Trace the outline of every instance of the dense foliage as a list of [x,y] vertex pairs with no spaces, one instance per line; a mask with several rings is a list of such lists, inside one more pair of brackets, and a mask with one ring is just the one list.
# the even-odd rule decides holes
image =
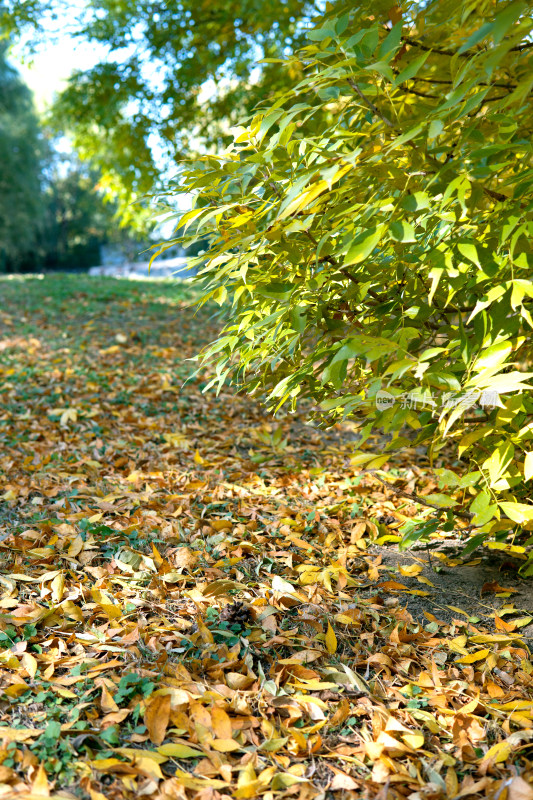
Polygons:
[[[231,375],[250,391],[264,392],[271,410],[310,396],[330,422],[349,415],[361,423],[362,440],[377,426],[392,434],[389,451],[412,441],[427,444],[432,460],[451,441],[467,469],[441,471],[441,481],[452,493],[432,495],[426,502],[465,516],[480,540],[491,533],[502,539],[517,525],[533,526],[533,506],[527,502],[528,482],[533,474],[533,400],[529,390],[533,293],[532,269],[532,120],[533,55],[531,3],[485,1],[469,4],[439,0],[426,3],[352,2],[334,4],[308,36],[309,43],[285,65],[289,71],[305,66],[305,78],[237,130],[233,144],[221,155],[207,156],[185,168],[177,191],[189,190],[197,195],[196,207],[186,216],[194,231],[211,237],[203,275],[207,298],[233,302],[233,315],[223,334],[203,355],[216,361],[216,383],[221,384]],[[379,468],[389,456],[360,456]]]
[[91,69],[74,73],[56,105],[53,116],[59,129],[71,133],[78,151],[102,171],[110,189],[122,197],[125,214],[131,194],[150,191],[157,181],[162,164],[170,164],[178,156],[205,143],[228,145],[228,128],[266,96],[293,81],[300,72],[290,75],[276,63],[257,68],[257,59],[279,56],[302,40],[302,21],[317,13],[313,3],[306,0],[250,0],[246,2],[185,0],[178,2],[95,0],[69,6],[67,15],[62,0],[10,0],[0,5],[0,31],[11,37],[26,37],[35,49],[53,39],[56,28],[61,38],[70,33],[75,41],[89,41],[95,45],[95,60],[102,59]]

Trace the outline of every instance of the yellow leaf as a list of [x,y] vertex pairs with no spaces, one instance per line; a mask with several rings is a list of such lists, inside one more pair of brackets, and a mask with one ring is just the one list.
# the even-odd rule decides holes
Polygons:
[[308,691],[319,691],[329,689],[333,689],[337,688],[337,684],[332,682],[317,680],[319,679],[313,679],[307,680],[304,679],[300,680],[295,680],[290,684],[298,688],[304,689]]
[[522,617],[513,620],[513,624],[517,627],[522,627],[529,624],[533,619],[533,617]]
[[107,798],[101,793],[95,790],[89,785],[88,788],[89,794],[90,796],[90,800],[107,800]]
[[169,433],[163,434],[163,437],[166,442],[172,446],[181,449],[189,449],[191,445],[190,440],[182,433],[177,432],[175,433]]
[[514,503],[506,501],[499,503],[500,508],[503,510],[507,517],[518,524],[522,524],[530,520],[533,520],[533,505],[521,503]]
[[488,635],[476,635],[469,637],[469,641],[476,644],[499,643],[504,644],[508,644],[512,642],[523,638],[523,634],[513,634],[509,635],[503,634],[492,634]]
[[18,682],[8,686],[3,690],[3,694],[11,698],[17,698],[29,690],[30,687],[24,682],[18,683]]
[[335,621],[341,624],[348,625],[360,625],[361,624],[359,620],[342,613],[338,613],[340,614],[335,615]]
[[446,772],[445,781],[446,791],[448,797],[453,797],[457,794],[458,790],[458,780],[457,775],[454,769],[450,766]]
[[104,603],[99,606],[109,619],[118,619],[123,617],[123,613],[120,607],[112,604]]
[[93,760],[88,762],[90,766],[99,771],[107,772],[108,771],[113,771],[113,768],[120,766],[124,766],[124,762],[119,759],[110,757],[112,758],[99,759]]
[[[208,787],[213,788],[222,788],[228,786],[228,782],[212,778],[203,778],[195,777],[186,771],[177,769],[174,774],[174,778],[177,782],[178,787],[190,788],[196,790],[204,790]],[[237,796],[235,792],[234,796]]]
[[215,739],[210,742],[210,746],[215,750],[223,753],[230,752],[241,749],[241,745],[233,739]]
[[400,566],[399,569],[400,573],[405,576],[410,576],[408,577],[419,575],[422,571],[422,566],[415,564]]
[[44,731],[44,729],[30,728],[21,728],[1,727],[1,737],[4,742],[15,742],[19,743],[32,740],[38,738]]
[[71,543],[67,552],[67,556],[68,555],[72,557],[75,557],[83,550],[84,544],[82,537],[78,535]]
[[533,709],[533,702],[528,700],[514,700],[500,705],[488,706],[493,707],[499,711],[508,711],[512,712]]
[[50,798],[50,790],[45,770],[43,764],[41,763],[38,769],[35,777],[33,781],[31,791],[33,796],[35,797]]
[[65,409],[61,415],[60,422],[60,427],[66,427],[69,421],[76,422],[77,420],[77,411],[74,409]]
[[195,453],[194,458],[194,462],[200,466],[205,464],[205,460],[201,457],[198,450],[196,450]]
[[102,692],[100,702],[101,710],[106,714],[118,711],[119,708],[108,689],[103,684],[102,688]]
[[526,453],[524,464],[524,475],[525,481],[530,480],[533,475],[533,451],[531,451]]
[[[17,657],[8,651],[4,652],[0,652],[0,663],[3,665],[15,670],[17,670],[21,667]],[[2,736],[4,732],[2,728]]]
[[482,763],[488,762],[499,763],[506,760],[513,750],[512,745],[507,741],[502,741],[492,746],[483,757]]
[[114,752],[118,754],[123,755],[130,760],[134,760],[141,757],[150,759],[156,763],[161,764],[166,762],[169,759],[157,751],[124,747],[125,748],[115,748]]
[[77,606],[72,601],[68,600],[62,603],[60,607],[64,615],[74,619],[78,622],[83,623],[84,620],[82,610]]
[[300,599],[300,596],[293,585],[281,577],[277,575],[275,575],[272,580],[272,589],[285,595],[293,596]]
[[79,695],[66,688],[53,684],[52,683],[51,688],[56,694],[67,699],[76,699]]
[[134,470],[126,477],[126,481],[130,483],[135,483],[142,477],[141,473],[137,470]]
[[337,649],[337,639],[334,631],[330,623],[328,621],[328,627],[325,638],[326,646],[327,649],[330,654],[334,654]]
[[146,756],[139,756],[135,758],[135,766],[157,781],[163,779],[163,774],[156,760]]
[[204,753],[203,752],[180,743],[171,743],[159,746],[157,752],[162,755],[167,757],[182,758],[192,758],[203,757]]
[[457,607],[453,606],[448,606],[446,607],[453,611],[455,611],[454,612],[462,614],[468,617],[470,616],[468,613],[463,610]]
[[403,741],[409,746],[414,749],[417,750],[423,747],[425,739],[424,735],[421,733],[410,733],[402,735]]
[[21,659],[22,665],[27,672],[30,678],[34,680],[38,667],[38,663],[34,656],[28,653],[24,653]]
[[64,591],[65,581],[65,577],[63,572],[60,572],[52,581],[51,585],[52,593],[52,601],[58,603],[62,600]]
[[484,649],[468,654],[459,659],[457,659],[455,663],[464,664],[469,664],[485,659],[490,653],[490,649]]

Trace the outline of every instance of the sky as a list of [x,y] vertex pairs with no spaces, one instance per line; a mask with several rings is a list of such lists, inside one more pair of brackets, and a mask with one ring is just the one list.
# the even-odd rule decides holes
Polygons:
[[94,43],[75,41],[68,35],[53,42],[49,42],[33,57],[33,63],[23,60],[23,46],[19,45],[13,48],[10,53],[10,61],[18,70],[25,81],[34,93],[36,106],[42,112],[50,105],[55,93],[62,89],[65,81],[75,69],[85,70],[91,68],[107,54],[107,48],[98,46]]
[[[33,55],[31,62],[27,58],[27,50],[22,43],[10,50],[9,62],[17,69],[28,86],[34,93],[35,105],[39,112],[44,112],[50,107],[55,95],[63,89],[66,81],[73,71],[78,70],[85,71],[109,57],[109,47],[93,42],[85,42],[66,34],[53,37],[53,41],[49,40]],[[176,197],[176,206],[184,212],[191,207],[191,198],[186,194]],[[173,222],[165,223],[161,220],[164,237],[170,236],[174,226]],[[56,145],[61,151],[68,152],[70,148],[67,138],[56,141]]]

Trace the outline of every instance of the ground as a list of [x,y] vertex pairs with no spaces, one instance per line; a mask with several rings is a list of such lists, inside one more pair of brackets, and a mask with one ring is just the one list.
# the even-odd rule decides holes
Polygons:
[[[421,549],[398,553],[397,526],[428,511],[351,464],[354,434],[350,425],[324,433],[309,424],[307,409],[275,420],[267,417],[258,402],[225,388],[218,397],[202,393],[207,378],[190,359],[218,329],[210,308],[196,313],[189,307],[193,294],[189,284],[75,276],[0,279],[0,681],[0,798],[185,799],[252,798],[460,798],[532,800],[533,666],[530,658],[532,590],[517,574],[518,563],[482,547],[464,558],[437,534]],[[435,489],[435,477],[420,454],[407,451],[380,473],[388,482],[420,496]]]

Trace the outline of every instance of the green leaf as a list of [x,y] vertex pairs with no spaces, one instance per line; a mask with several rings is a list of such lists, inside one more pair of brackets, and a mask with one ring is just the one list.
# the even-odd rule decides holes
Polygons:
[[406,81],[412,78],[417,74],[428,58],[430,54],[429,52],[425,52],[416,58],[400,72],[394,81],[394,85],[397,87]]
[[381,240],[386,226],[380,225],[370,229],[358,238],[350,247],[345,258],[344,265],[347,266],[359,263],[365,260],[374,250]]
[[512,351],[512,344],[506,341],[495,344],[482,351],[480,355],[477,357],[473,366],[474,371],[480,372],[488,368],[492,368],[500,366],[504,363],[509,355]]
[[402,201],[401,205],[406,211],[414,212],[425,209],[430,207],[430,196],[425,192],[421,191],[417,191],[411,194],[410,194]]
[[394,25],[381,44],[378,54],[378,60],[382,60],[391,55],[400,47],[403,26],[403,22],[401,20]]
[[494,22],[487,22],[472,34],[469,38],[458,50],[458,54],[461,55],[487,37],[492,31],[494,27]]
[[437,506],[441,508],[451,508],[456,505],[457,505],[457,501],[451,497],[445,494],[439,493],[433,493],[424,496],[424,500],[429,503]]
[[426,539],[433,533],[437,531],[441,523],[437,520],[433,521],[428,521],[421,524],[415,521],[408,523],[400,529],[402,532],[405,530],[404,536],[398,546],[400,551],[404,551],[421,539]]
[[523,524],[532,520],[533,520],[533,505],[530,505],[522,503],[516,503],[504,501],[498,503],[499,506],[509,519],[519,524]]
[[533,476],[533,451],[530,451],[525,454],[524,469],[524,477],[525,481],[529,481]]
[[328,38],[333,38],[337,35],[335,29],[333,26],[334,23],[329,23],[322,28],[313,29],[306,32],[307,38],[312,41],[316,41],[320,42]]
[[416,242],[414,227],[411,223],[404,221],[395,221],[390,224],[389,230],[392,237],[396,241],[408,243],[412,242]]
[[264,296],[279,300],[285,300],[289,298],[295,288],[293,283],[288,281],[282,282],[278,281],[274,281],[264,286],[257,287],[257,292]]
[[499,13],[495,18],[492,25],[492,37],[496,45],[500,42],[504,36],[521,15],[527,12],[528,4],[520,0],[517,2],[513,2]]
[[513,459],[515,450],[512,442],[501,442],[495,449],[491,456],[483,462],[483,468],[488,470],[490,479],[490,487],[492,488],[505,473]]
[[476,246],[473,243],[466,242],[462,243],[458,243],[457,247],[460,253],[466,258],[480,268],[481,266],[478,255]]

